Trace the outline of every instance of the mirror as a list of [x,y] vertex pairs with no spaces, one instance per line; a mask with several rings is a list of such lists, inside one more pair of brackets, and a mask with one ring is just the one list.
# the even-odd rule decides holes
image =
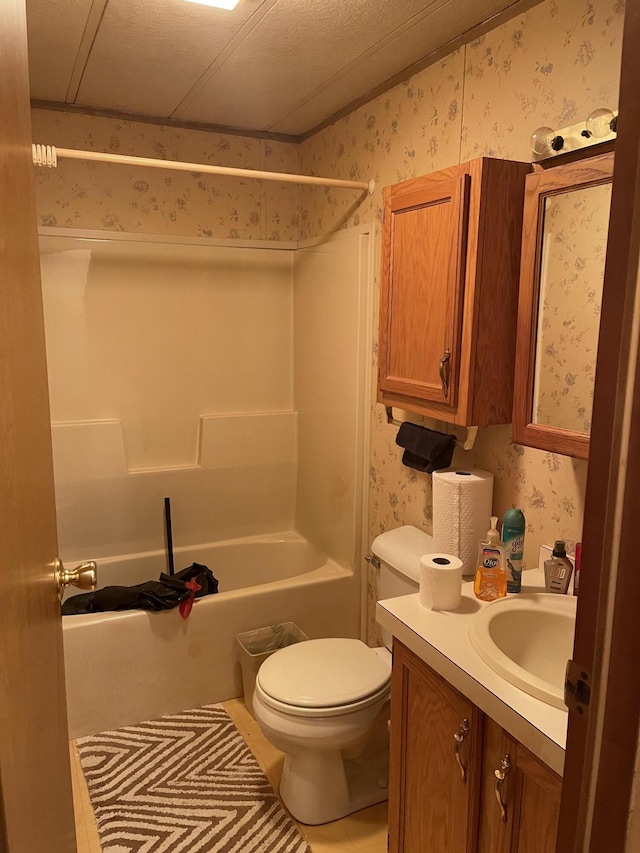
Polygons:
[[537,171],[527,177],[523,230],[514,405],[513,438],[518,443],[581,458],[588,458],[589,441],[612,182],[613,154],[610,153]]
[[590,428],[607,236],[612,185],[608,183],[570,191],[545,198],[541,250],[541,260],[532,417],[533,423],[589,434]]

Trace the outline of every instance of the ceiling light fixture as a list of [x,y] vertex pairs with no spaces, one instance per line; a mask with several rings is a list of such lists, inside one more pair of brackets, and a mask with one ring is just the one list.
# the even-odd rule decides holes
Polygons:
[[191,2],[227,10],[233,10],[238,4],[240,0],[187,0],[187,2]]

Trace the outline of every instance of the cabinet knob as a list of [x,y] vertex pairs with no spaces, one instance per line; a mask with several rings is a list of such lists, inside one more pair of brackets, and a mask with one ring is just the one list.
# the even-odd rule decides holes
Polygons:
[[454,752],[455,758],[459,766],[461,773],[462,782],[466,784],[466,779],[467,771],[465,766],[462,761],[461,752],[462,747],[466,738],[470,732],[470,726],[468,720],[465,718],[460,724],[458,732],[454,736]]
[[450,349],[446,346],[444,354],[440,360],[439,371],[443,395],[445,399],[448,397],[450,376],[450,355],[451,357]]
[[500,763],[499,769],[495,770],[494,773],[496,779],[495,786],[495,795],[500,808],[501,818],[503,822],[507,822],[507,813],[506,804],[503,799],[502,794],[502,788],[506,779],[510,772],[512,767],[510,757],[507,753]]

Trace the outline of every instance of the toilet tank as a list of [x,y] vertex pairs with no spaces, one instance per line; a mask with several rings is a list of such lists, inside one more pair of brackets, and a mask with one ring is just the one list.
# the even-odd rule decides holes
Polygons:
[[[434,553],[434,538],[410,524],[382,533],[375,538],[371,546],[372,554],[378,558],[380,565],[377,582],[377,599],[381,600],[419,592],[419,580],[420,558],[423,554]],[[382,629],[383,640],[386,647],[391,648],[391,636],[386,630]]]
[[420,556],[434,552],[434,541],[432,537],[410,524],[382,533],[374,539],[371,548],[372,553],[377,557],[380,563],[378,578],[378,600],[419,592],[419,582]]

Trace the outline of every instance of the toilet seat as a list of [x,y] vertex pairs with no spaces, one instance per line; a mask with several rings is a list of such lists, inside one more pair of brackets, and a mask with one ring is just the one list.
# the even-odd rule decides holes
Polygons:
[[351,713],[367,707],[387,697],[390,690],[391,671],[388,662],[377,651],[354,639],[328,638],[307,641],[281,649],[261,665],[256,681],[256,690],[266,705],[283,713],[301,717],[327,717]]
[[357,702],[337,706],[309,707],[293,705],[279,701],[268,695],[260,686],[256,684],[255,694],[259,695],[264,704],[276,711],[298,717],[331,717],[353,713],[371,706],[380,700],[388,698],[390,694],[390,683],[374,694]]

